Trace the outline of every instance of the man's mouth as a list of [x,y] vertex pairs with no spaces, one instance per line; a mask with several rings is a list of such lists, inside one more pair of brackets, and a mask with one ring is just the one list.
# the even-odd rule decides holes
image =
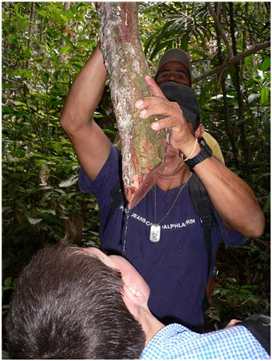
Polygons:
[[169,144],[167,144],[165,151],[165,156],[168,157],[174,157],[178,155],[179,155],[179,151],[174,148],[174,147]]

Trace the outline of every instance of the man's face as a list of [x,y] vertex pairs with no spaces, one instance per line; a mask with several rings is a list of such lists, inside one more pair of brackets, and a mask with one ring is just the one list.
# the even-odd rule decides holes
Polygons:
[[180,174],[181,169],[184,167],[184,163],[182,159],[182,157],[180,157],[179,151],[169,144],[166,145],[166,146],[163,164],[164,166],[162,170],[159,174],[159,176],[164,177],[171,177]]
[[188,69],[181,63],[176,61],[170,61],[160,67],[158,74],[156,78],[156,81],[159,85],[165,82],[172,81],[176,82],[176,83],[185,85],[190,87],[191,85]]
[[[183,158],[183,154],[178,150],[174,148],[171,144],[167,143],[166,145],[164,159],[164,167],[160,173],[159,172],[159,176],[164,178],[179,175],[182,169],[187,166],[184,161]],[[187,123],[193,135],[194,134],[197,138],[199,135],[199,133],[194,131],[191,123]]]

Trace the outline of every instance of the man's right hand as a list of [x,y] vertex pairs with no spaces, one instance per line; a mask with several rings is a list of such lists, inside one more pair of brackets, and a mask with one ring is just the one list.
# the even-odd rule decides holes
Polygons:
[[[152,129],[156,131],[163,129],[170,129],[170,143],[174,148],[183,153],[186,158],[191,152],[195,143],[195,139],[191,125],[187,122],[178,103],[170,101],[167,99],[155,81],[146,75],[145,80],[152,95],[151,97],[146,97],[142,100],[136,102],[135,106],[141,111],[139,115],[143,118],[147,118],[151,116],[156,116],[160,119],[151,124]],[[198,144],[195,148],[196,155],[201,149]]]

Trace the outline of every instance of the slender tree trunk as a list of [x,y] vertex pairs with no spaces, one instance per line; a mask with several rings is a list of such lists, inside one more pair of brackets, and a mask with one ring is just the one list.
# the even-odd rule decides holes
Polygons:
[[67,11],[70,9],[72,2],[64,2],[64,10]]
[[99,8],[101,15],[101,47],[110,79],[111,96],[117,121],[119,133],[121,139],[122,157],[122,169],[125,192],[128,201],[128,205],[131,209],[140,201],[155,182],[156,172],[163,159],[165,132],[156,133],[151,129],[150,124],[154,119],[149,118],[144,120],[139,117],[139,112],[135,107],[135,102],[149,94],[143,77],[149,72],[147,63],[139,40],[138,27],[137,4],[133,2],[129,3],[121,2],[119,3],[100,3]]
[[[64,64],[69,61],[69,54],[67,53],[60,53],[60,62]],[[69,22],[70,21],[66,22],[63,28],[63,31],[64,35],[69,34],[71,33],[70,29],[70,25]],[[68,11],[69,11],[70,8],[72,3],[70,2],[64,2],[63,6],[64,8],[64,13]],[[63,37],[61,47],[64,47],[65,45],[65,37]]]
[[33,31],[33,25],[35,20],[36,8],[35,9],[36,5],[34,1],[31,5],[30,13],[29,18],[29,23],[28,36],[27,47],[30,48],[31,48],[31,43]]
[[[238,115],[239,123],[241,138],[241,146],[242,146],[244,162],[242,162],[242,170],[244,175],[248,176],[249,152],[246,140],[246,125],[245,120],[243,117],[244,113],[243,108],[243,103],[241,86],[240,81],[240,64],[235,64],[234,67],[234,75],[233,80],[236,91],[237,96],[238,108]],[[235,33],[234,11],[232,2],[229,4],[230,16],[230,30],[232,42],[232,48],[234,57],[237,53]]]
[[[239,168],[238,152],[237,149],[235,139],[235,135],[231,126],[230,127],[229,114],[227,100],[227,93],[225,79],[225,75],[223,71],[222,73],[218,75],[218,80],[219,80],[223,96],[223,110],[225,130],[230,142],[232,150],[233,157],[236,167]],[[220,26],[220,9],[218,9],[218,4],[215,4],[216,9],[217,10],[213,12],[213,17],[216,17],[215,25],[216,37],[217,41],[218,55],[219,63],[221,66],[224,62],[224,59],[221,47],[221,34],[218,30],[218,26]],[[230,50],[228,48],[228,54],[230,54]],[[210,12],[211,12],[212,8],[209,8]],[[212,6],[211,4],[210,7]]]

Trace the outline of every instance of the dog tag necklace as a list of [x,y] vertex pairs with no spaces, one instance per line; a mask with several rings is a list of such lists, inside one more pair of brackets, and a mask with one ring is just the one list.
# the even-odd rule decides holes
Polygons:
[[166,213],[165,213],[159,221],[157,221],[157,200],[156,185],[154,188],[154,223],[151,224],[150,230],[150,234],[149,238],[151,242],[156,243],[160,241],[161,235],[161,227],[160,223],[168,216],[174,207],[178,199],[180,194],[186,183],[184,185],[180,187],[176,196],[173,202]]

